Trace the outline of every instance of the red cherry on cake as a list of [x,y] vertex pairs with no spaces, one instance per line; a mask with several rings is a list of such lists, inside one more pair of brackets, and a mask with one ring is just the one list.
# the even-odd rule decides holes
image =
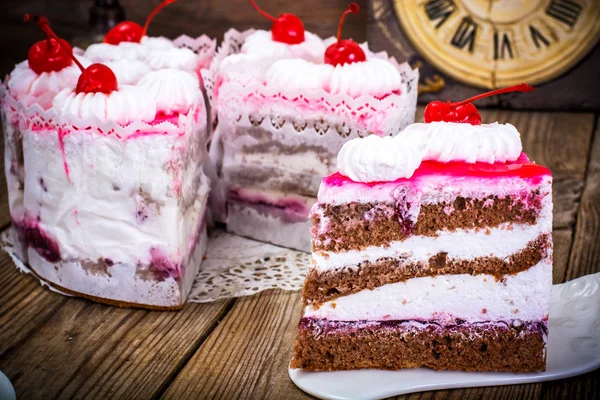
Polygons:
[[55,33],[51,30],[48,19],[42,16],[25,14],[24,20],[29,21],[33,20],[41,30],[45,32],[50,37],[54,39],[60,46],[63,53],[79,67],[82,72],[78,80],[76,88],[76,93],[110,93],[118,88],[117,80],[113,71],[104,64],[96,63],[84,68],[73,54],[70,46],[64,45]]
[[325,56],[325,63],[335,66],[357,62],[361,62],[366,60],[366,56],[359,44],[354,41],[349,39],[343,40],[341,39],[341,35],[343,23],[347,14],[352,13],[357,14],[361,8],[355,3],[351,3],[341,17],[337,33],[337,42],[333,43],[326,49]]
[[105,35],[104,42],[110,44],[117,45],[122,42],[141,42],[142,37],[145,36],[150,22],[159,11],[166,6],[176,1],[177,0],[164,0],[154,9],[147,19],[145,24],[143,27],[132,21],[123,21],[115,26]]
[[[45,72],[54,72],[59,71],[72,64],[72,60],[69,54],[72,54],[72,49],[68,43],[63,39],[57,39],[47,34],[47,38],[32,45],[28,53],[28,62],[31,69],[38,74]],[[48,20],[44,17],[39,17],[43,19],[43,23],[49,25]],[[25,21],[29,21],[29,15],[25,15]]]
[[271,29],[271,34],[274,41],[290,44],[298,44],[304,42],[305,32],[303,23],[296,15],[290,14],[280,14],[277,19],[264,11],[256,4],[254,0],[248,0],[251,4],[259,13],[273,22]]
[[82,73],[78,80],[76,88],[76,93],[110,93],[118,89],[118,85],[116,77],[113,71],[106,65],[99,63],[95,63],[82,70]]
[[426,107],[424,113],[424,121],[427,123],[439,121],[448,122],[452,122],[469,123],[473,125],[481,125],[481,117],[477,109],[472,102],[488,96],[512,92],[532,92],[534,88],[524,83],[514,86],[496,90],[481,94],[460,102],[450,103],[450,101],[445,102],[439,101],[432,101]]

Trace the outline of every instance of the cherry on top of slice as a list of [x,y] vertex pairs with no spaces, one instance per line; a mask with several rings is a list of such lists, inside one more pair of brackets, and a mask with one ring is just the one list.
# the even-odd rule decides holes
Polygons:
[[258,6],[254,0],[249,0],[250,3],[259,13],[273,22],[271,29],[271,36],[274,41],[290,44],[298,44],[304,42],[305,36],[305,30],[302,22],[295,14],[280,14],[278,19],[267,13]]
[[357,3],[351,3],[342,15],[338,26],[337,37],[337,41],[329,46],[326,50],[324,59],[325,63],[335,66],[352,63],[366,61],[366,55],[358,43],[350,39],[341,40],[342,27],[346,16],[350,13],[356,14],[361,10]]
[[[45,72],[57,72],[72,64],[72,59],[70,55],[72,54],[72,49],[68,42],[63,39],[57,37],[56,35],[52,36],[42,29],[46,33],[47,38],[32,45],[28,53],[28,62],[31,69],[38,74]],[[49,22],[47,18],[43,17],[39,17],[42,24],[49,26]],[[30,21],[28,13],[25,16],[25,22]]]
[[107,32],[104,39],[104,43],[116,45],[122,42],[141,42],[141,39],[146,35],[148,27],[154,17],[161,9],[178,0],[164,0],[154,9],[147,19],[143,27],[132,21],[123,21],[115,26]]
[[440,101],[432,101],[426,107],[424,113],[424,119],[425,123],[441,121],[446,122],[452,122],[469,123],[473,125],[481,125],[481,117],[477,108],[471,103],[482,98],[505,93],[514,92],[531,92],[535,88],[523,83],[521,84],[484,93],[462,101],[452,103],[449,101],[444,102]]

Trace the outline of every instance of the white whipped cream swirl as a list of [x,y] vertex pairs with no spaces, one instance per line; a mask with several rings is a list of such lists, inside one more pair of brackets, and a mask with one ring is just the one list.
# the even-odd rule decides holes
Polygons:
[[265,81],[267,86],[288,90],[315,89],[321,88],[332,94],[346,94],[352,97],[357,97],[364,94],[373,95],[385,95],[401,88],[402,80],[399,70],[389,61],[377,58],[371,58],[366,61],[335,66],[327,64],[317,64],[300,59],[290,59],[276,61],[271,65],[266,74]]
[[[44,72],[39,74],[31,69],[27,60],[15,65],[14,69],[10,74],[7,84],[10,94],[24,104],[29,105],[36,103],[46,109],[50,107],[54,96],[63,89],[75,87],[81,73],[80,69],[74,64],[64,68],[59,71]],[[81,63],[86,67],[90,64],[90,61],[83,57],[78,57]]]
[[101,63],[109,61],[114,61],[126,59],[127,60],[134,60],[142,58],[149,49],[143,46],[139,43],[129,42],[123,42],[117,45],[114,45],[106,43],[98,43],[88,46],[83,55],[93,62],[97,62]]
[[466,123],[431,122],[433,123],[416,123],[409,126],[397,136],[399,140],[418,143],[422,153],[423,160],[433,160],[441,162],[462,161],[469,163],[481,162],[486,163],[513,161],[517,159],[522,151],[522,144],[518,130],[512,124],[500,124],[496,122],[491,124],[473,125]]
[[410,178],[423,160],[434,160],[439,162],[462,161],[468,163],[489,163],[515,161],[523,151],[519,132],[513,125],[496,123],[479,125],[464,123],[433,122],[433,123],[418,123],[411,125],[395,137],[380,137],[373,135],[348,141],[342,147],[338,156],[337,165],[340,172],[356,182],[391,181],[402,178]]
[[381,137],[373,134],[363,138],[352,139],[344,144],[337,157],[337,166],[340,172],[354,181],[361,182],[390,181],[402,178],[410,178],[421,162],[420,152],[415,143],[409,142],[405,143],[389,136]]
[[191,50],[187,48],[179,48],[173,47],[171,48],[159,48],[151,49],[145,57],[145,60],[151,69],[156,70],[171,68],[194,72],[198,65],[199,60],[197,55]]
[[141,40],[141,45],[153,50],[158,49],[164,49],[162,50],[168,49],[175,48],[173,42],[169,39],[165,37],[159,36],[161,37],[154,37],[144,36]]
[[298,58],[308,60],[317,63],[322,63],[325,51],[325,46],[322,39],[318,36],[309,32],[305,32],[305,39],[302,43],[296,44],[290,44],[274,41],[270,31],[258,30],[247,36],[241,49],[242,53],[258,55],[268,58],[277,59]]
[[118,90],[114,91],[109,94],[101,93],[75,93],[74,89],[65,89],[59,93],[55,98],[52,105],[59,115],[73,115],[83,119],[95,117],[102,122],[115,122],[119,124],[124,125],[134,121],[142,121],[149,122],[155,119],[156,111],[156,104],[154,98],[142,90],[134,86],[120,85]]
[[142,78],[152,70],[142,60],[132,60],[122,59],[103,63],[106,65],[114,72],[119,85],[134,85]]
[[145,94],[153,99],[156,103],[157,111],[161,111],[168,115],[175,113],[186,113],[194,105],[201,104],[203,99],[199,81],[197,75],[185,71],[173,69],[164,69],[151,72],[141,79],[138,84]]

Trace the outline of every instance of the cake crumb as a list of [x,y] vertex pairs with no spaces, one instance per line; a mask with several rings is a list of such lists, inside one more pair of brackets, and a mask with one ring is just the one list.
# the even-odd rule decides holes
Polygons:
[[403,299],[402,303],[404,306],[407,302],[407,300],[405,299]]
[[337,305],[334,301],[331,305],[331,308],[334,309],[335,309]]
[[514,315],[515,314],[519,313],[519,309],[514,309],[516,310],[513,310]]
[[487,309],[485,308],[483,308],[481,312],[483,313],[481,314],[486,314],[487,313]]
[[383,316],[382,319],[388,319],[391,317],[389,316],[391,315],[387,314]]

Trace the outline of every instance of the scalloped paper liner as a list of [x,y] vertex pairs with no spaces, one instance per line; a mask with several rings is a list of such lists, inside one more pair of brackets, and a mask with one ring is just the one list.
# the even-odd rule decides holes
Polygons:
[[[211,125],[215,125],[218,110],[220,122],[225,118],[237,121],[244,118],[252,118],[257,121],[268,115],[280,116],[275,113],[268,113],[263,110],[254,110],[258,113],[244,112],[234,107],[225,107],[220,111],[218,105],[223,99],[244,102],[239,99],[258,98],[268,99],[269,104],[276,103],[278,98],[291,98],[313,102],[319,102],[326,117],[343,117],[343,122],[348,124],[362,114],[376,112],[396,108],[402,111],[402,117],[395,121],[396,125],[403,127],[413,122],[416,105],[419,72],[405,63],[400,64],[385,52],[372,53],[372,57],[386,59],[396,66],[402,77],[402,85],[400,89],[401,95],[390,95],[382,99],[369,95],[365,95],[355,98],[342,93],[338,94],[331,94],[323,89],[307,91],[303,90],[281,92],[281,90],[267,87],[259,83],[252,83],[245,85],[235,82],[227,82],[218,88],[218,75],[221,63],[228,55],[240,52],[245,40],[254,30],[240,32],[231,28],[225,35],[208,69],[202,69],[201,73],[211,108]],[[306,120],[300,118],[296,121],[296,126],[302,126]]]

